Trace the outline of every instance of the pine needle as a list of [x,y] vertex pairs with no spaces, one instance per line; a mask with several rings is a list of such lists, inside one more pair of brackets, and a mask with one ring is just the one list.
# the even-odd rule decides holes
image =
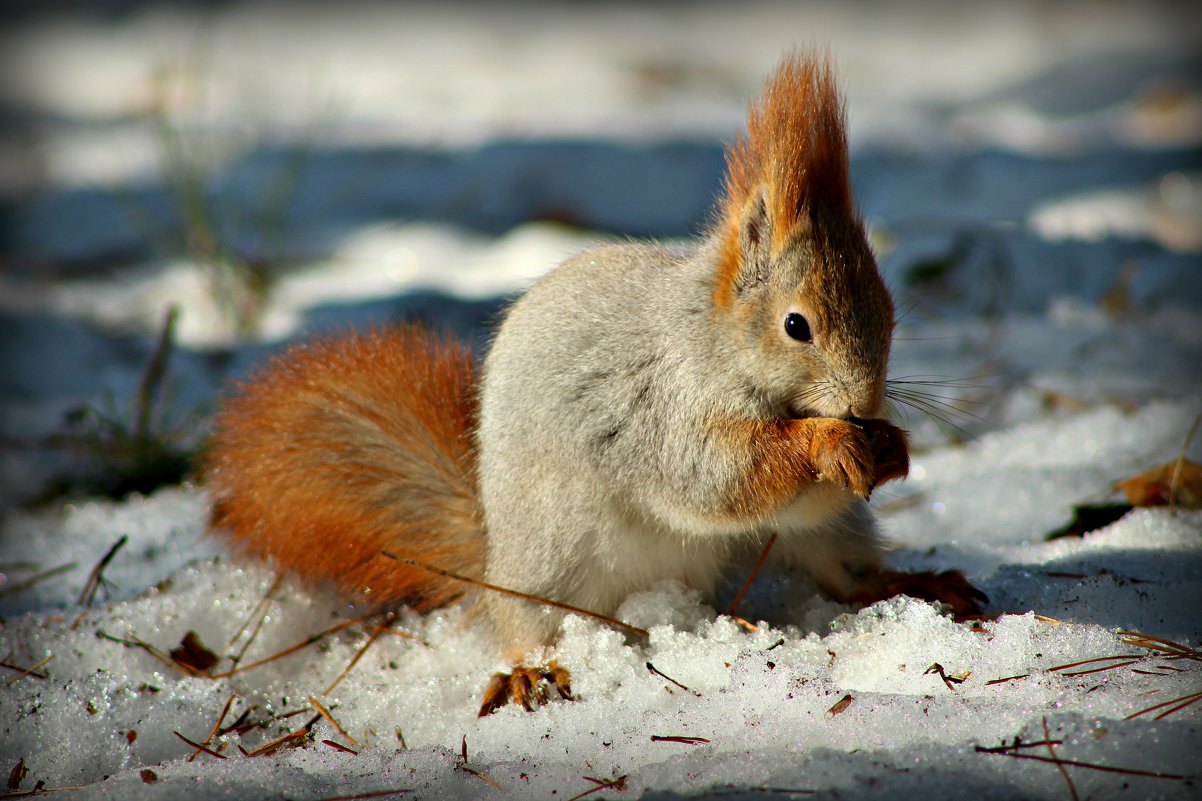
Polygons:
[[29,668],[26,669],[16,676],[11,678],[6,682],[6,686],[11,686],[21,679],[31,675],[41,678],[46,678],[46,674],[40,675],[35,673],[36,670],[49,662],[55,656],[51,654]]
[[727,613],[730,617],[734,615],[744,595],[750,586],[752,582],[762,567],[778,536],[774,531],[766,542],[754,565],[750,574],[738,592]]
[[206,746],[196,742],[188,738],[177,731],[173,731],[173,734],[189,745],[194,747],[197,751],[206,753],[218,759],[227,759],[227,757],[212,749]]
[[236,667],[222,673],[214,674],[209,678],[217,679],[226,678],[259,667],[287,656],[313,644],[333,634],[376,616],[378,613],[373,612],[369,614],[345,621],[316,634],[312,635],[299,643],[270,656],[249,664]]
[[220,727],[226,716],[236,696],[232,693],[224,705],[215,724],[206,738],[188,758],[187,761],[192,762],[201,751],[212,742],[213,738],[219,733]]
[[614,618],[579,607],[499,586],[412,559],[402,557],[387,551],[381,551],[382,554],[397,561],[485,589],[560,609],[583,616],[594,618],[644,637],[649,637],[649,632],[644,629],[625,623]]
[[395,613],[388,612],[383,626],[377,626],[367,640],[356,653],[349,663],[343,670],[336,679],[323,693],[323,697],[329,695],[345,677],[349,672],[357,663],[375,641],[386,631],[390,631],[389,625],[395,618]]
[[1073,801],[1080,801],[1074,784],[1067,770],[1062,763],[1055,751],[1045,716],[1042,719],[1042,724],[1045,736],[1045,743],[1049,754],[1067,783]]
[[327,708],[320,703],[313,695],[309,695],[309,699],[314,708],[345,738],[353,745],[358,745],[358,741],[346,732],[344,728],[335,720]]
[[1202,692],[1195,692],[1167,701],[1152,706],[1126,716],[1124,719],[1132,719],[1153,711],[1167,707],[1171,707],[1159,715],[1155,716],[1154,720],[1159,720],[1171,714],[1187,707],[1197,702],[1202,699]]

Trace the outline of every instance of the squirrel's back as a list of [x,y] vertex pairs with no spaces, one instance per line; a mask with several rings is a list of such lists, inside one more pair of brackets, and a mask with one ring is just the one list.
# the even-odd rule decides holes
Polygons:
[[440,606],[463,594],[460,585],[381,556],[382,549],[477,576],[483,570],[484,536],[476,487],[473,436],[477,415],[474,360],[465,345],[439,339],[415,325],[313,339],[284,351],[224,401],[205,460],[204,474],[212,500],[211,528],[228,533],[236,548],[272,561],[280,568],[310,580],[323,581],[382,606],[406,602],[422,610]]

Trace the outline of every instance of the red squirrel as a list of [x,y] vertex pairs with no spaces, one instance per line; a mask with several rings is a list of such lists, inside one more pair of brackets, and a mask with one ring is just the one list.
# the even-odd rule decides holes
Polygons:
[[[882,568],[878,534],[865,500],[872,489],[909,471],[906,433],[882,418],[894,309],[851,198],[844,107],[827,55],[792,55],[771,74],[762,97],[750,106],[746,133],[728,147],[725,185],[715,221],[695,245],[616,244],[580,253],[538,280],[507,312],[481,368],[466,347],[411,325],[314,339],[286,350],[223,401],[203,473],[212,499],[211,525],[239,547],[305,579],[324,581],[382,606],[406,603],[424,611],[455,601],[466,586],[382,555],[383,550],[552,600],[610,615],[627,595],[670,577],[711,594],[734,563],[756,553],[775,533],[774,561],[804,569],[824,593],[843,602],[867,602],[899,592],[948,602],[959,613],[976,611],[979,594],[958,572],[906,575]],[[570,698],[567,670],[522,666],[528,652],[553,642],[564,613],[528,600],[482,591],[477,602],[515,672],[493,677],[480,714],[513,700],[530,707],[546,698],[542,678]]]

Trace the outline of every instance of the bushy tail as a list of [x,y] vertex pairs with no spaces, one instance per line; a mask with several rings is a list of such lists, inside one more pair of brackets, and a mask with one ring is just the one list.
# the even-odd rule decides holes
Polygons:
[[224,401],[204,463],[204,477],[212,498],[211,528],[228,534],[236,547],[309,580],[330,582],[345,591],[383,606],[407,602],[422,610],[438,607],[462,595],[461,585],[382,556],[382,549],[474,576],[483,573],[485,536],[477,489],[473,434],[477,417],[476,367],[468,347],[451,340],[443,340],[414,325],[316,339],[286,350]]

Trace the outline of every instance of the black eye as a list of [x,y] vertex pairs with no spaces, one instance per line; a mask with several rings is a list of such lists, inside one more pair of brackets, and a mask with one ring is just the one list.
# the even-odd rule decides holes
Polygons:
[[812,341],[812,335],[810,327],[806,319],[801,314],[795,313],[791,313],[786,316],[785,325],[786,333],[792,338],[799,341],[808,343]]

